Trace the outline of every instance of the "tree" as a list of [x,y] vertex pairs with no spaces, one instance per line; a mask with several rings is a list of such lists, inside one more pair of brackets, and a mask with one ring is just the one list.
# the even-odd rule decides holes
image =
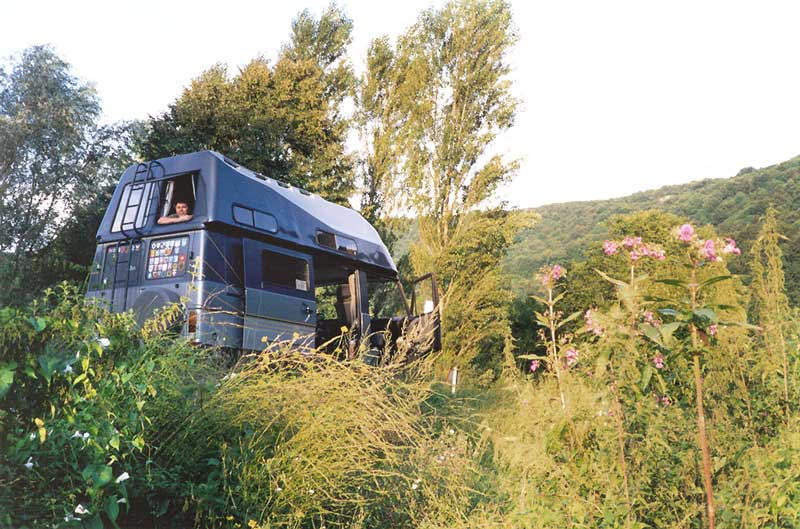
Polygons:
[[374,41],[370,50],[368,75],[362,98],[362,111],[366,114],[372,149],[367,160],[366,180],[378,193],[397,185],[398,168],[404,172],[399,185],[405,193],[392,193],[395,206],[415,211],[419,219],[419,241],[411,248],[411,261],[417,273],[436,271],[442,291],[441,304],[445,334],[444,347],[464,365],[478,358],[481,365],[493,365],[485,355],[511,343],[507,312],[507,284],[501,277],[498,264],[519,228],[528,221],[526,217],[509,213],[491,201],[497,188],[512,177],[518,165],[488,153],[495,137],[512,126],[517,103],[510,93],[509,66],[505,56],[517,38],[508,3],[497,1],[452,1],[440,9],[427,10],[399,40],[393,53],[385,38]]
[[345,53],[352,30],[352,23],[338,7],[330,5],[317,20],[307,11],[302,11],[293,22],[290,42],[281,49],[277,62],[271,66],[263,56],[253,60],[232,78],[224,65],[215,65],[197,77],[165,114],[149,120],[147,133],[136,148],[144,158],[151,159],[204,149],[216,150],[259,172],[318,193],[339,203],[345,203],[353,189],[353,159],[344,151],[349,122],[342,115],[342,103],[353,91],[354,77]]
[[115,135],[116,127],[100,127],[97,123],[100,113],[100,103],[93,87],[72,75],[69,64],[59,58],[50,47],[36,46],[23,51],[19,57],[0,73],[0,218],[0,249],[3,253],[2,273],[5,287],[0,302],[23,301],[33,288],[42,286],[30,261],[56,239],[74,211],[92,202],[100,189],[112,181],[118,171],[112,159],[115,144],[120,144]]

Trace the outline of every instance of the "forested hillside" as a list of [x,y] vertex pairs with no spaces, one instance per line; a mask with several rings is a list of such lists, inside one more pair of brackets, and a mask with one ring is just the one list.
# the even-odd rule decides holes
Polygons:
[[[681,185],[669,186],[616,199],[555,204],[534,209],[542,217],[534,229],[523,232],[519,241],[510,251],[505,263],[507,272],[514,277],[513,283],[520,291],[530,286],[535,272],[544,264],[580,260],[586,250],[607,237],[605,222],[614,215],[652,209],[672,213],[696,223],[713,225],[719,233],[725,233],[735,238],[745,253],[749,251],[767,207],[771,204],[779,211],[779,230],[791,241],[796,241],[800,235],[800,156],[783,163],[757,170],[746,168],[733,178],[704,180]],[[800,303],[800,247],[796,244],[784,244],[784,262],[787,289],[792,305]],[[745,273],[746,258],[732,266],[734,273]]]

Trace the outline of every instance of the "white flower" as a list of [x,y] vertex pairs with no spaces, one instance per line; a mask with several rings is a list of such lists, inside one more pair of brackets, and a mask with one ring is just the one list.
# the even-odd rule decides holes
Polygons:
[[34,464],[32,456],[30,456],[27,461],[24,465],[28,470],[31,470],[33,468]]
[[104,348],[109,347],[111,343],[109,339],[105,337],[102,337],[98,339],[99,344]]
[[315,490],[314,489],[310,489],[309,488],[308,493],[312,495],[315,494]]
[[81,432],[76,430],[74,434],[70,437],[73,438],[81,438],[83,434],[81,434]]
[[89,432],[84,432],[82,436],[82,437],[84,440],[88,440],[90,436]]
[[73,371],[73,369],[71,365],[67,365],[63,370],[64,374],[72,373]]
[[37,436],[38,435],[34,432],[30,434],[29,437],[30,440],[36,440]]
[[450,429],[449,432],[449,434],[453,435],[454,433],[455,435],[455,431],[454,429]]
[[118,499],[116,503],[127,504],[127,501],[125,497]]
[[130,478],[130,476],[127,472],[123,472],[116,480],[116,483],[120,483]]
[[276,492],[281,492],[283,490],[278,484],[275,488]]
[[90,511],[85,508],[84,508],[82,504],[77,504],[79,505],[75,508],[74,512],[79,515],[83,515],[90,514]]
[[64,517],[64,521],[67,522],[73,521],[76,520],[80,520],[71,514],[69,514]]
[[413,489],[411,490],[416,490],[418,487],[418,483],[414,482],[411,487]]

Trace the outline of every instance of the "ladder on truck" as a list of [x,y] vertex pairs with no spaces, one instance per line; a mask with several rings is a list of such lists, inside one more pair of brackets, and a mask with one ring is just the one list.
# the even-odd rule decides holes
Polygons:
[[[127,310],[127,302],[132,270],[131,262],[134,248],[142,245],[143,227],[149,225],[150,216],[156,213],[152,205],[154,193],[157,197],[160,193],[160,186],[155,185],[166,177],[163,165],[156,161],[145,163],[138,163],[132,181],[126,184],[121,195],[125,198],[120,226],[120,230],[127,238],[116,241],[112,255],[114,265],[111,289],[110,306],[113,311],[120,267],[124,266],[124,283],[123,290],[122,311]],[[155,170],[160,170],[160,177],[155,176]],[[145,215],[140,222],[143,206]],[[140,191],[134,200],[135,191]]]

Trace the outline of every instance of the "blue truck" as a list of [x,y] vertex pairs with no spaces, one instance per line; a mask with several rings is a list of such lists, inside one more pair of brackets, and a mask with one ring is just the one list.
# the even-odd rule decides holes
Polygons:
[[[87,297],[103,303],[113,312],[132,311],[140,326],[165,306],[181,305],[180,332],[194,343],[250,351],[261,350],[273,343],[290,341],[294,348],[320,348],[346,332],[350,350],[370,350],[372,363],[381,356],[393,354],[413,329],[422,354],[440,348],[440,319],[435,278],[431,273],[412,282],[411,296],[407,297],[390,254],[375,228],[356,211],[325,200],[319,196],[244,167],[225,156],[210,150],[135,164],[124,171],[97,233],[97,247],[88,283]],[[398,315],[378,317],[369,313],[369,286],[384,288],[394,282],[402,309]],[[334,301],[330,310],[320,312],[323,295]],[[418,290],[428,297],[417,311]]]

